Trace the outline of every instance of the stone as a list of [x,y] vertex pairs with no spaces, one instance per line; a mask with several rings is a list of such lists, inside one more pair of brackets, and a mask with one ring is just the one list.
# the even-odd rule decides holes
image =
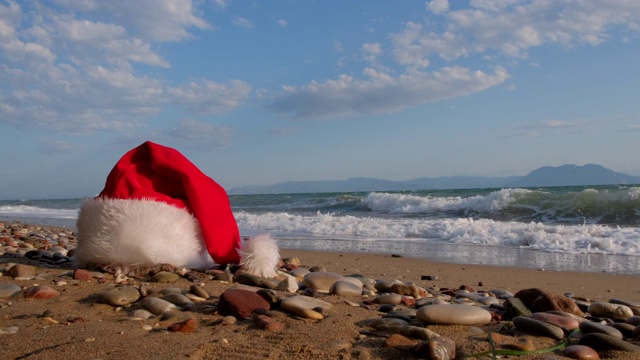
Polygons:
[[295,277],[296,278],[298,282],[302,282],[306,274],[310,273],[309,269],[305,268],[301,268],[299,267],[290,271],[289,272],[290,275]]
[[506,299],[504,303],[505,313],[505,318],[510,319],[516,316],[520,316],[527,317],[531,315],[531,312],[519,298],[515,297],[511,297]]
[[60,293],[54,289],[48,286],[40,285],[42,286],[33,286],[25,289],[23,292],[25,298],[38,299],[49,299],[59,297]]
[[340,280],[333,283],[330,288],[329,293],[340,296],[360,296],[362,293],[362,287],[348,281]]
[[75,269],[73,273],[73,279],[78,280],[85,281],[89,281],[93,279],[93,275],[91,272],[84,269]]
[[396,318],[381,318],[371,321],[368,325],[368,326],[378,330],[379,327],[390,326],[409,326],[408,322],[404,320]]
[[453,304],[451,305],[430,305],[424,306],[418,309],[416,316],[422,323],[440,325],[472,325],[479,326],[487,324],[491,321],[491,313],[479,307],[469,305],[457,304]]
[[598,301],[590,304],[587,311],[591,316],[599,317],[603,317],[613,319],[621,319],[623,320],[633,316],[633,312],[628,306],[621,304],[616,304]]
[[186,307],[193,306],[194,304],[188,297],[180,293],[172,293],[164,296],[162,299],[171,303],[179,307]]
[[297,278],[291,275],[284,273],[281,272],[278,274],[281,279],[279,284],[276,290],[290,292],[290,293],[294,293],[299,290],[299,287]]
[[143,301],[143,306],[148,310],[155,315],[160,315],[170,311],[176,309],[176,305],[173,304],[165,300],[159,298],[153,297],[146,297]]
[[566,331],[570,331],[579,327],[579,322],[572,318],[554,314],[541,312],[531,314],[530,318],[548,323],[559,327]]
[[398,334],[391,334],[384,343],[386,347],[399,349],[407,351],[412,349],[417,343],[417,340],[409,338],[405,336]]
[[140,293],[138,289],[132,286],[119,286],[99,294],[98,298],[99,302],[107,304],[113,306],[122,306],[134,303],[140,298]]
[[0,335],[9,334],[16,334],[19,330],[19,328],[15,326],[11,326],[9,327],[4,327],[0,328]]
[[210,296],[208,292],[201,286],[197,285],[191,285],[189,289],[190,292],[195,295],[206,300],[210,298]]
[[133,319],[134,320],[142,320],[147,319],[155,315],[153,314],[147,310],[143,309],[136,309],[129,314],[129,317]]
[[258,315],[253,317],[253,321],[256,326],[260,329],[270,331],[277,332],[281,331],[285,329],[285,325],[268,316],[264,315]]
[[385,294],[379,295],[372,299],[372,303],[379,304],[399,305],[401,303],[402,299],[402,295],[394,293],[390,293],[392,294]]
[[452,339],[444,336],[440,336],[426,341],[424,341],[415,346],[414,353],[417,357],[435,360],[451,360],[456,358],[456,344]]
[[274,290],[268,289],[261,289],[256,292],[256,293],[261,296],[269,303],[271,307],[273,307],[278,303],[279,299],[277,294]]
[[253,312],[257,309],[270,309],[270,304],[260,295],[253,291],[237,288],[230,288],[221,294],[218,303],[218,312],[223,315],[232,315],[239,319],[245,319],[250,318]]
[[35,267],[29,265],[21,264],[15,264],[7,270],[6,269],[5,274],[14,278],[28,278],[32,277],[36,275],[36,271]]
[[572,359],[587,360],[599,360],[600,358],[598,353],[593,349],[587,346],[583,345],[570,345],[565,348],[562,354]]
[[624,338],[632,338],[634,337],[633,332],[635,330],[636,326],[626,323],[619,323],[615,322],[607,325],[620,331],[622,334]]
[[397,280],[379,280],[375,282],[374,286],[375,290],[376,290],[381,293],[387,293],[392,292],[391,289],[392,285],[397,284],[403,284],[401,281]]
[[23,289],[19,286],[14,284],[5,283],[7,284],[0,284],[0,299],[6,299],[11,297],[15,295],[21,291]]
[[615,350],[631,352],[640,352],[640,346],[636,345],[613,336],[601,333],[591,333],[582,335],[579,340],[579,345],[585,345],[592,348],[597,351],[604,350]]
[[536,350],[535,346],[531,340],[525,337],[514,337],[505,335],[495,332],[491,332],[490,336],[493,343],[503,348],[522,351],[531,351]]
[[197,325],[196,321],[194,319],[190,318],[181,322],[175,323],[168,326],[167,330],[174,332],[191,333],[196,329]]
[[540,336],[543,336],[559,340],[564,338],[564,332],[561,328],[551,324],[541,321],[526,317],[517,316],[512,319],[513,323],[517,329],[523,332]]
[[420,289],[414,284],[406,285],[408,284],[392,284],[390,288],[390,292],[402,295],[411,296],[417,299],[421,297],[420,294]]
[[596,333],[602,333],[619,339],[623,339],[622,333],[617,329],[613,327],[603,324],[598,323],[591,321],[586,321],[581,323],[579,327],[583,334]]
[[305,275],[303,279],[303,284],[308,288],[318,291],[325,292],[329,292],[331,285],[335,282],[344,278],[336,273],[321,271],[318,272],[311,272]]
[[633,315],[635,316],[630,317],[625,320],[626,323],[636,326],[640,325],[640,316],[637,315]]
[[247,273],[238,273],[234,278],[234,282],[236,283],[264,288],[270,289],[274,290],[278,288],[280,281],[274,278],[268,278],[255,275]]
[[172,283],[177,281],[180,277],[179,275],[171,272],[163,271],[161,271],[152,276],[150,280],[153,282],[164,283]]
[[567,297],[562,295],[558,295],[543,289],[531,288],[518,291],[514,296],[522,301],[525,306],[533,312],[543,312],[551,310],[558,310],[573,314],[580,316],[584,316],[584,313],[580,309],[573,299]]
[[[318,299],[299,295],[295,295],[282,300],[281,303],[281,308],[286,311],[302,317],[320,320],[324,318],[323,312],[325,312],[331,309],[333,305]],[[317,311],[322,309],[325,311]]]

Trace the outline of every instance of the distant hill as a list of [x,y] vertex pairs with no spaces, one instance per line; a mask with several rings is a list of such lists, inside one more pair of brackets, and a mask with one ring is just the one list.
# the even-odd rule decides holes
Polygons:
[[512,187],[572,186],[591,185],[640,184],[640,177],[632,176],[616,172],[598,165],[588,164],[583,166],[571,165],[564,165],[557,167],[546,166],[537,169],[525,176],[517,176],[501,178],[493,177],[476,177],[466,176],[429,178],[423,177],[406,181],[395,181],[372,178],[359,177],[342,180],[294,181],[285,182],[264,186],[257,185],[232,188],[227,191],[231,195],[255,194],[337,192],[378,191],[393,191],[435,189],[493,188]]

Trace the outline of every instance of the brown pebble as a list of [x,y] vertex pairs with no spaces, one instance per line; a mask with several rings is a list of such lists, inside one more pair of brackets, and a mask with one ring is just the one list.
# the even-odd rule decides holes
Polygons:
[[50,287],[46,286],[34,286],[28,288],[24,290],[24,297],[34,299],[49,299],[54,298],[60,295],[60,293],[54,289]]
[[196,321],[191,318],[180,322],[169,325],[167,329],[172,332],[192,333],[195,329],[197,325]]
[[583,345],[572,345],[566,347],[563,354],[572,359],[587,360],[596,360],[600,359],[598,353],[593,349],[587,346]]
[[10,276],[14,278],[19,277],[31,277],[35,276],[36,272],[35,267],[28,265],[21,264],[17,264],[15,265],[14,265],[5,272],[8,276]]
[[91,272],[83,269],[75,269],[73,273],[73,277],[75,280],[88,281],[92,280],[93,276]]
[[253,320],[254,324],[259,328],[263,330],[271,331],[276,332],[281,331],[285,329],[285,325],[275,320],[268,316],[264,315],[254,315]]
[[402,350],[410,350],[416,345],[418,341],[399,334],[391,334],[384,343],[386,347],[394,348]]

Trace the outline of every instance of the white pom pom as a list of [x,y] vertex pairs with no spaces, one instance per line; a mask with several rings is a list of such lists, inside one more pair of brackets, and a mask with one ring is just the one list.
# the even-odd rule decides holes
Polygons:
[[259,235],[244,241],[238,251],[241,258],[240,264],[244,271],[254,275],[271,278],[276,276],[275,270],[280,259],[279,250],[276,241],[268,235]]

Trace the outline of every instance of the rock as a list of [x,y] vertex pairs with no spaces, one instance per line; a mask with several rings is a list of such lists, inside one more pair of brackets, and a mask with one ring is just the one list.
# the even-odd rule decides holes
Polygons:
[[282,279],[279,284],[277,288],[277,290],[282,291],[286,291],[291,293],[295,293],[299,288],[298,282],[297,278],[291,275],[284,273],[279,273],[279,276],[283,278]]
[[390,292],[402,295],[411,296],[417,299],[421,297],[420,294],[420,289],[414,284],[406,285],[408,284],[392,284],[390,288]]
[[35,267],[29,265],[21,264],[15,264],[7,270],[6,269],[5,274],[14,278],[27,278],[35,276],[36,272]]
[[387,293],[392,292],[391,289],[392,285],[397,284],[403,284],[401,281],[397,280],[379,280],[375,282],[374,286],[375,290],[376,290],[381,293]]
[[505,318],[510,319],[516,316],[520,316],[527,317],[531,315],[531,312],[519,298],[516,297],[506,298],[504,305],[505,311]]
[[167,329],[172,332],[192,333],[195,329],[197,325],[196,321],[191,318],[180,322],[169,325]]
[[579,340],[579,345],[585,345],[592,348],[597,351],[604,350],[617,350],[631,352],[640,352],[640,346],[632,344],[616,337],[601,333],[591,333],[582,335]]
[[143,309],[137,309],[133,311],[128,315],[134,320],[142,320],[147,319],[155,315],[153,314],[147,310]]
[[260,295],[255,292],[248,290],[236,288],[230,288],[221,294],[218,304],[218,311],[223,315],[232,315],[239,319],[245,319],[250,318],[253,312],[257,309],[270,309],[270,304]]
[[505,335],[495,332],[491,332],[490,335],[493,343],[503,348],[522,351],[531,351],[536,350],[535,346],[531,340],[525,337],[514,337]]
[[564,338],[564,332],[561,328],[551,324],[541,321],[526,317],[516,316],[512,320],[517,329],[526,333],[542,336],[548,337],[559,340]]
[[172,283],[177,281],[180,277],[180,276],[174,273],[165,271],[161,271],[152,276],[153,277],[149,280],[153,282],[164,283]]
[[456,358],[456,343],[451,339],[445,336],[441,336],[425,341],[424,341],[415,346],[414,353],[417,357],[435,360],[451,360]]
[[636,326],[630,324],[624,323],[619,323],[615,322],[611,324],[608,324],[608,326],[612,327],[620,331],[622,334],[624,338],[632,338],[634,337],[633,332],[635,330]]
[[586,360],[596,360],[600,359],[599,355],[596,351],[589,347],[584,345],[571,345],[566,347],[563,353],[566,356],[573,359]]
[[342,276],[336,273],[320,271],[318,272],[311,272],[305,275],[303,279],[303,284],[308,288],[319,291],[324,292],[329,292],[332,284],[337,281],[343,279]]
[[261,289],[256,292],[256,293],[262,297],[269,303],[271,308],[272,308],[278,303],[279,299],[277,294],[274,290],[268,289]]
[[186,296],[180,293],[172,293],[164,296],[162,299],[171,303],[179,307],[186,307],[193,306],[194,303]]
[[138,289],[132,286],[119,286],[99,294],[98,298],[99,302],[111,305],[112,306],[122,306],[130,304],[136,302],[140,297],[140,293]]
[[319,299],[298,295],[286,298],[281,301],[281,308],[287,311],[300,316],[313,319],[320,320],[324,318],[322,311],[317,311],[323,308],[325,312],[332,308],[332,305]]
[[479,307],[459,304],[454,304],[452,305],[429,305],[421,307],[416,314],[417,318],[423,323],[427,324],[446,325],[485,325],[491,321],[491,313]]
[[409,326],[408,322],[404,320],[396,318],[381,318],[371,321],[368,325],[368,326],[378,330],[379,327],[388,326]]
[[391,334],[384,343],[386,347],[394,348],[404,350],[411,350],[418,342],[415,340],[399,334]]
[[591,321],[586,321],[581,323],[579,327],[583,334],[596,333],[602,333],[619,339],[623,339],[622,333],[617,329],[613,327]]
[[438,276],[436,275],[422,275],[421,278],[421,280],[431,281],[438,280]]
[[630,317],[625,320],[626,323],[636,326],[640,325],[640,316],[637,315],[633,315],[635,316]]
[[514,296],[522,301],[525,306],[533,312],[543,312],[551,310],[558,310],[581,316],[585,315],[580,309],[573,299],[560,295],[555,294],[547,290],[535,288],[527,289],[518,291]]
[[588,306],[587,312],[592,316],[599,317],[603,317],[613,319],[621,319],[623,320],[633,316],[633,312],[628,306],[620,304],[615,304],[604,302],[593,302]]
[[399,305],[401,303],[402,299],[402,295],[394,293],[390,294],[385,294],[379,295],[372,299],[372,303],[379,304]]
[[360,296],[362,292],[362,287],[348,281],[340,280],[333,283],[330,288],[329,293],[340,296]]
[[210,298],[210,296],[208,292],[201,286],[197,285],[191,285],[189,291],[193,294],[197,296],[206,300]]
[[73,278],[77,280],[85,281],[89,281],[93,279],[93,276],[91,272],[83,269],[75,269],[73,273]]
[[143,306],[148,310],[155,315],[160,315],[172,310],[176,309],[175,305],[165,300],[159,298],[153,297],[148,297],[143,300]]
[[539,312],[531,314],[530,318],[548,323],[559,327],[566,331],[577,329],[579,326],[579,322],[572,318],[554,314],[548,313]]
[[304,278],[305,275],[310,273],[309,269],[305,268],[299,268],[301,267],[294,269],[289,272],[290,275],[295,277],[296,278],[298,282],[302,282]]
[[232,283],[233,281],[233,274],[232,274],[225,272],[216,272],[218,273],[214,273],[213,278],[214,276],[214,280],[227,282]]
[[268,278],[255,275],[247,273],[238,273],[234,278],[234,282],[246,285],[253,286],[270,289],[274,290],[278,288],[280,281],[274,278]]
[[285,329],[285,325],[279,322],[268,316],[264,315],[257,315],[252,318],[254,323],[259,329],[276,332],[281,331]]
[[7,284],[0,284],[0,299],[6,299],[11,297],[17,294],[18,293],[22,290],[20,286],[13,284],[5,283]]
[[23,292],[25,298],[38,299],[49,299],[59,297],[60,293],[54,289],[48,286],[31,286],[33,287],[26,288]]

